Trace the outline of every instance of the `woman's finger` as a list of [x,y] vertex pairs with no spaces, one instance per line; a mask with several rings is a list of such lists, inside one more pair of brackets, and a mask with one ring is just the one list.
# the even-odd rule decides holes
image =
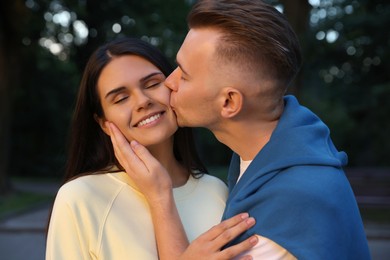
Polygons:
[[217,238],[222,234],[232,228],[241,223],[245,221],[249,218],[249,214],[247,213],[242,213],[223,221],[220,223],[214,226],[210,229],[201,235],[202,239],[207,240],[213,240]]
[[255,219],[251,217],[248,218],[232,226],[220,233],[221,234],[217,237],[216,237],[214,241],[217,248],[221,248],[228,243],[247,230],[255,225]]
[[151,172],[156,169],[158,169],[162,167],[159,161],[153,156],[151,154],[144,146],[140,144],[136,141],[131,141],[130,145],[133,151],[136,155],[143,163],[148,170],[150,172]]
[[221,260],[222,259],[231,259],[240,255],[239,259],[242,260],[252,259],[252,257],[248,255],[245,255],[245,253],[252,248],[258,243],[258,236],[254,235],[235,245],[228,247],[221,251],[219,255]]
[[254,225],[255,221],[253,218],[249,217],[248,213],[242,213],[224,221],[210,229],[194,240],[184,252],[180,259],[231,259],[239,255],[241,260],[242,259],[248,260],[253,258],[249,255],[245,255],[246,252],[257,244],[258,240],[257,236],[253,236],[236,245],[221,250],[222,247],[232,240],[239,234],[247,230]]
[[113,147],[115,156],[121,165],[125,164],[124,163],[122,160],[122,157],[120,149],[119,150],[118,145],[116,139],[115,134],[111,128],[111,127],[109,123],[110,122],[106,122],[107,129],[108,129],[110,134],[109,134]]
[[146,168],[144,164],[140,158],[135,154],[127,140],[120,131],[113,123],[109,122],[108,124],[110,129],[111,137],[114,148],[115,153],[118,160],[128,173],[134,172],[134,168],[138,170],[138,173],[142,168]]

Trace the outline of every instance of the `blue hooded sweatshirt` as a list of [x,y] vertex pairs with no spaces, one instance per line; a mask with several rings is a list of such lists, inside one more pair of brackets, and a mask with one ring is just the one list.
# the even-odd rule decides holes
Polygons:
[[287,250],[298,259],[371,259],[361,218],[353,192],[342,168],[347,162],[347,155],[343,152],[338,152],[331,140],[328,127],[312,112],[299,104],[294,96],[285,96],[285,109],[269,141],[256,156],[238,182],[240,159],[237,154],[233,154],[228,176],[229,196],[223,218],[227,219],[239,213],[247,212],[257,220],[255,226],[235,239],[230,245],[238,243],[255,234],[269,238]]

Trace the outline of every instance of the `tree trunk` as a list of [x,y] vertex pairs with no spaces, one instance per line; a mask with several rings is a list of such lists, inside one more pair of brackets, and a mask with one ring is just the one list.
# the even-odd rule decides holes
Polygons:
[[[284,13],[292,26],[294,30],[300,39],[300,42],[303,53],[303,57],[304,59],[305,42],[304,35],[308,29],[309,23],[309,16],[311,7],[307,0],[299,0],[295,1],[287,0],[280,0],[280,1],[284,7]],[[295,79],[291,84],[289,89],[289,93],[299,96],[302,83],[302,79],[303,71],[301,70]]]
[[[8,89],[9,83],[7,70],[6,63],[6,56],[4,44],[4,40],[5,36],[3,32],[2,28],[0,28],[0,195],[7,193],[8,189],[7,181],[8,171],[8,161],[9,143],[8,144],[9,137],[9,98]],[[2,14],[0,16],[3,17]]]

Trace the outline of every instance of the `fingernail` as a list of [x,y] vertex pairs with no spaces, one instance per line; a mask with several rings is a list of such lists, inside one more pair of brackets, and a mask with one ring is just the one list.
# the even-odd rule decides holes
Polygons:
[[252,217],[248,219],[247,218],[246,223],[249,225],[253,225],[255,223],[255,219]]
[[247,213],[242,213],[240,217],[243,219],[245,219],[249,217],[249,214]]
[[256,244],[258,241],[258,240],[257,236],[252,236],[254,237],[250,238],[249,242],[252,244]]
[[140,144],[136,141],[134,140],[133,140],[130,142],[132,147],[134,148],[138,145]]

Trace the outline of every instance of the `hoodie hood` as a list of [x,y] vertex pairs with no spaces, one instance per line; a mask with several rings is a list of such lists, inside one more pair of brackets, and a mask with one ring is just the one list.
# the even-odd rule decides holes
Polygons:
[[240,157],[234,153],[230,166],[228,180],[230,192],[240,188],[240,183],[248,183],[260,178],[267,179],[266,175],[270,173],[274,173],[280,170],[295,166],[310,165],[328,166],[340,168],[347,164],[347,157],[346,153],[337,151],[330,137],[330,132],[328,127],[313,113],[308,109],[300,105],[294,96],[287,96],[284,98],[285,106],[284,111],[269,141],[256,156],[243,175],[237,185],[235,185],[239,174]]
[[366,237],[356,201],[351,188],[342,168],[347,162],[346,153],[337,151],[330,138],[330,133],[328,128],[316,115],[306,108],[302,107],[293,96],[285,96],[285,109],[268,143],[261,149],[237,183],[239,173],[240,161],[238,154],[234,154],[229,170],[228,181],[230,190],[223,218],[227,219],[239,213],[247,212],[256,219],[256,224],[252,228],[240,235],[228,245],[236,244],[254,234],[260,235],[273,241],[284,248],[298,259],[370,259]]

